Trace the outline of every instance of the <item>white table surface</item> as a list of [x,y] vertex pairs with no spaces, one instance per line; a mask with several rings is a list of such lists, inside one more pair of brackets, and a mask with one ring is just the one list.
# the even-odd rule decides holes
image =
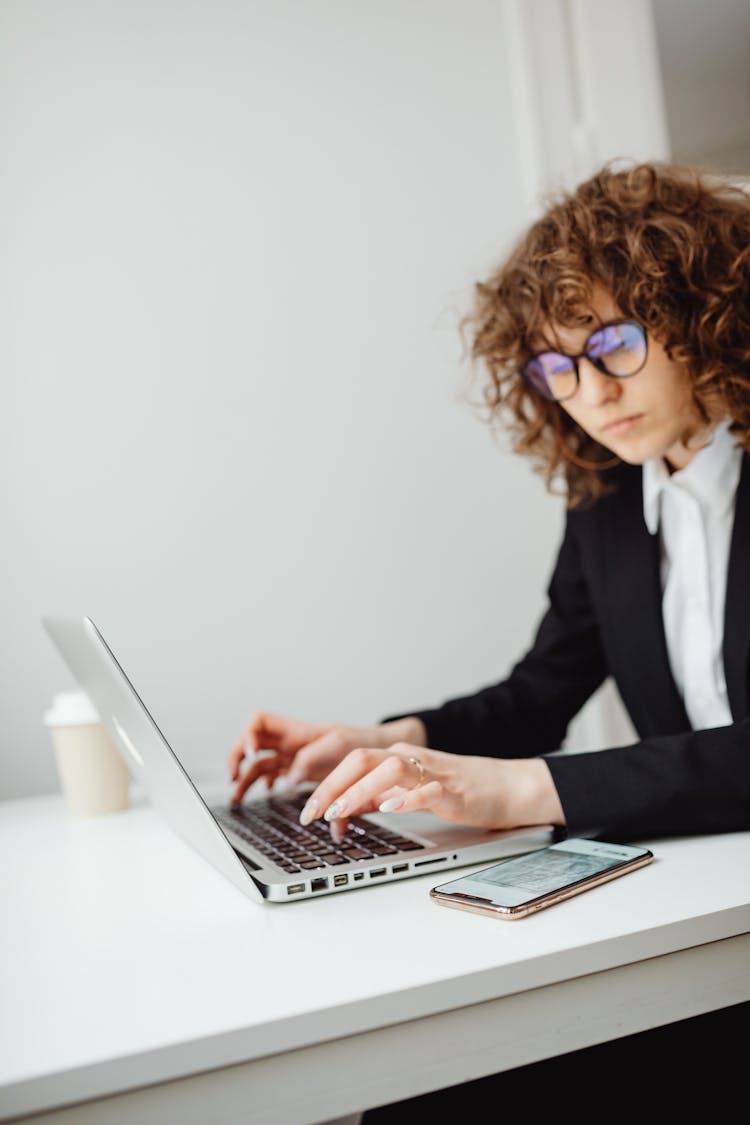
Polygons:
[[437,873],[339,895],[272,906],[249,901],[165,826],[145,802],[107,817],[74,818],[57,795],[0,803],[0,883],[3,953],[0,963],[0,1120],[55,1110],[54,1121],[166,1121],[203,1122],[209,1104],[212,1122],[239,1120],[221,1100],[231,1094],[249,1099],[247,1121],[303,1125],[683,1017],[750,997],[750,833],[643,842],[656,853],[653,864],[525,920],[507,922],[442,908],[427,898]]

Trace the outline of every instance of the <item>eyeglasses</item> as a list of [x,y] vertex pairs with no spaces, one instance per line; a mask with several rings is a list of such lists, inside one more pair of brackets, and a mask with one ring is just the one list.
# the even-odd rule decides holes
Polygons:
[[579,386],[579,372],[578,361],[584,357],[603,374],[619,379],[634,375],[643,368],[647,357],[647,340],[645,327],[633,320],[617,320],[604,325],[594,331],[588,338],[582,351],[576,355],[568,355],[560,352],[548,351],[538,353],[525,362],[521,368],[521,374],[534,390],[546,398],[558,402],[571,398]]

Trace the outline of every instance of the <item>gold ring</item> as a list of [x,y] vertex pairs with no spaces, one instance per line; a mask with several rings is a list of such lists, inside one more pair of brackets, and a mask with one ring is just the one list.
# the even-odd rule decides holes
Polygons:
[[411,756],[406,759],[409,763],[416,767],[419,772],[419,780],[417,784],[417,788],[424,783],[426,775],[426,770],[419,758],[414,756]]

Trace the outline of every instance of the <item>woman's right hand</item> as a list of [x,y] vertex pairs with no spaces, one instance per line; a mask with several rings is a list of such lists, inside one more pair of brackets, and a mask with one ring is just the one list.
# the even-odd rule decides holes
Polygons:
[[290,784],[299,784],[304,781],[320,782],[356,747],[386,748],[397,742],[407,741],[415,745],[426,745],[426,731],[421,721],[413,716],[373,726],[357,727],[348,725],[305,722],[266,712],[256,712],[251,717],[229,756],[229,773],[236,785],[232,798],[233,803],[239,803],[247,790],[259,777],[264,777],[269,790],[278,777],[285,776]]

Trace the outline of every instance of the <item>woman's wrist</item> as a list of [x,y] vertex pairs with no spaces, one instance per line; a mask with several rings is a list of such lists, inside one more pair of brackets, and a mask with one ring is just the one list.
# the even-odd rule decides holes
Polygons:
[[397,742],[403,742],[423,747],[427,747],[427,733],[423,722],[415,716],[409,716],[393,720],[381,724],[381,729],[383,733],[383,749]]

